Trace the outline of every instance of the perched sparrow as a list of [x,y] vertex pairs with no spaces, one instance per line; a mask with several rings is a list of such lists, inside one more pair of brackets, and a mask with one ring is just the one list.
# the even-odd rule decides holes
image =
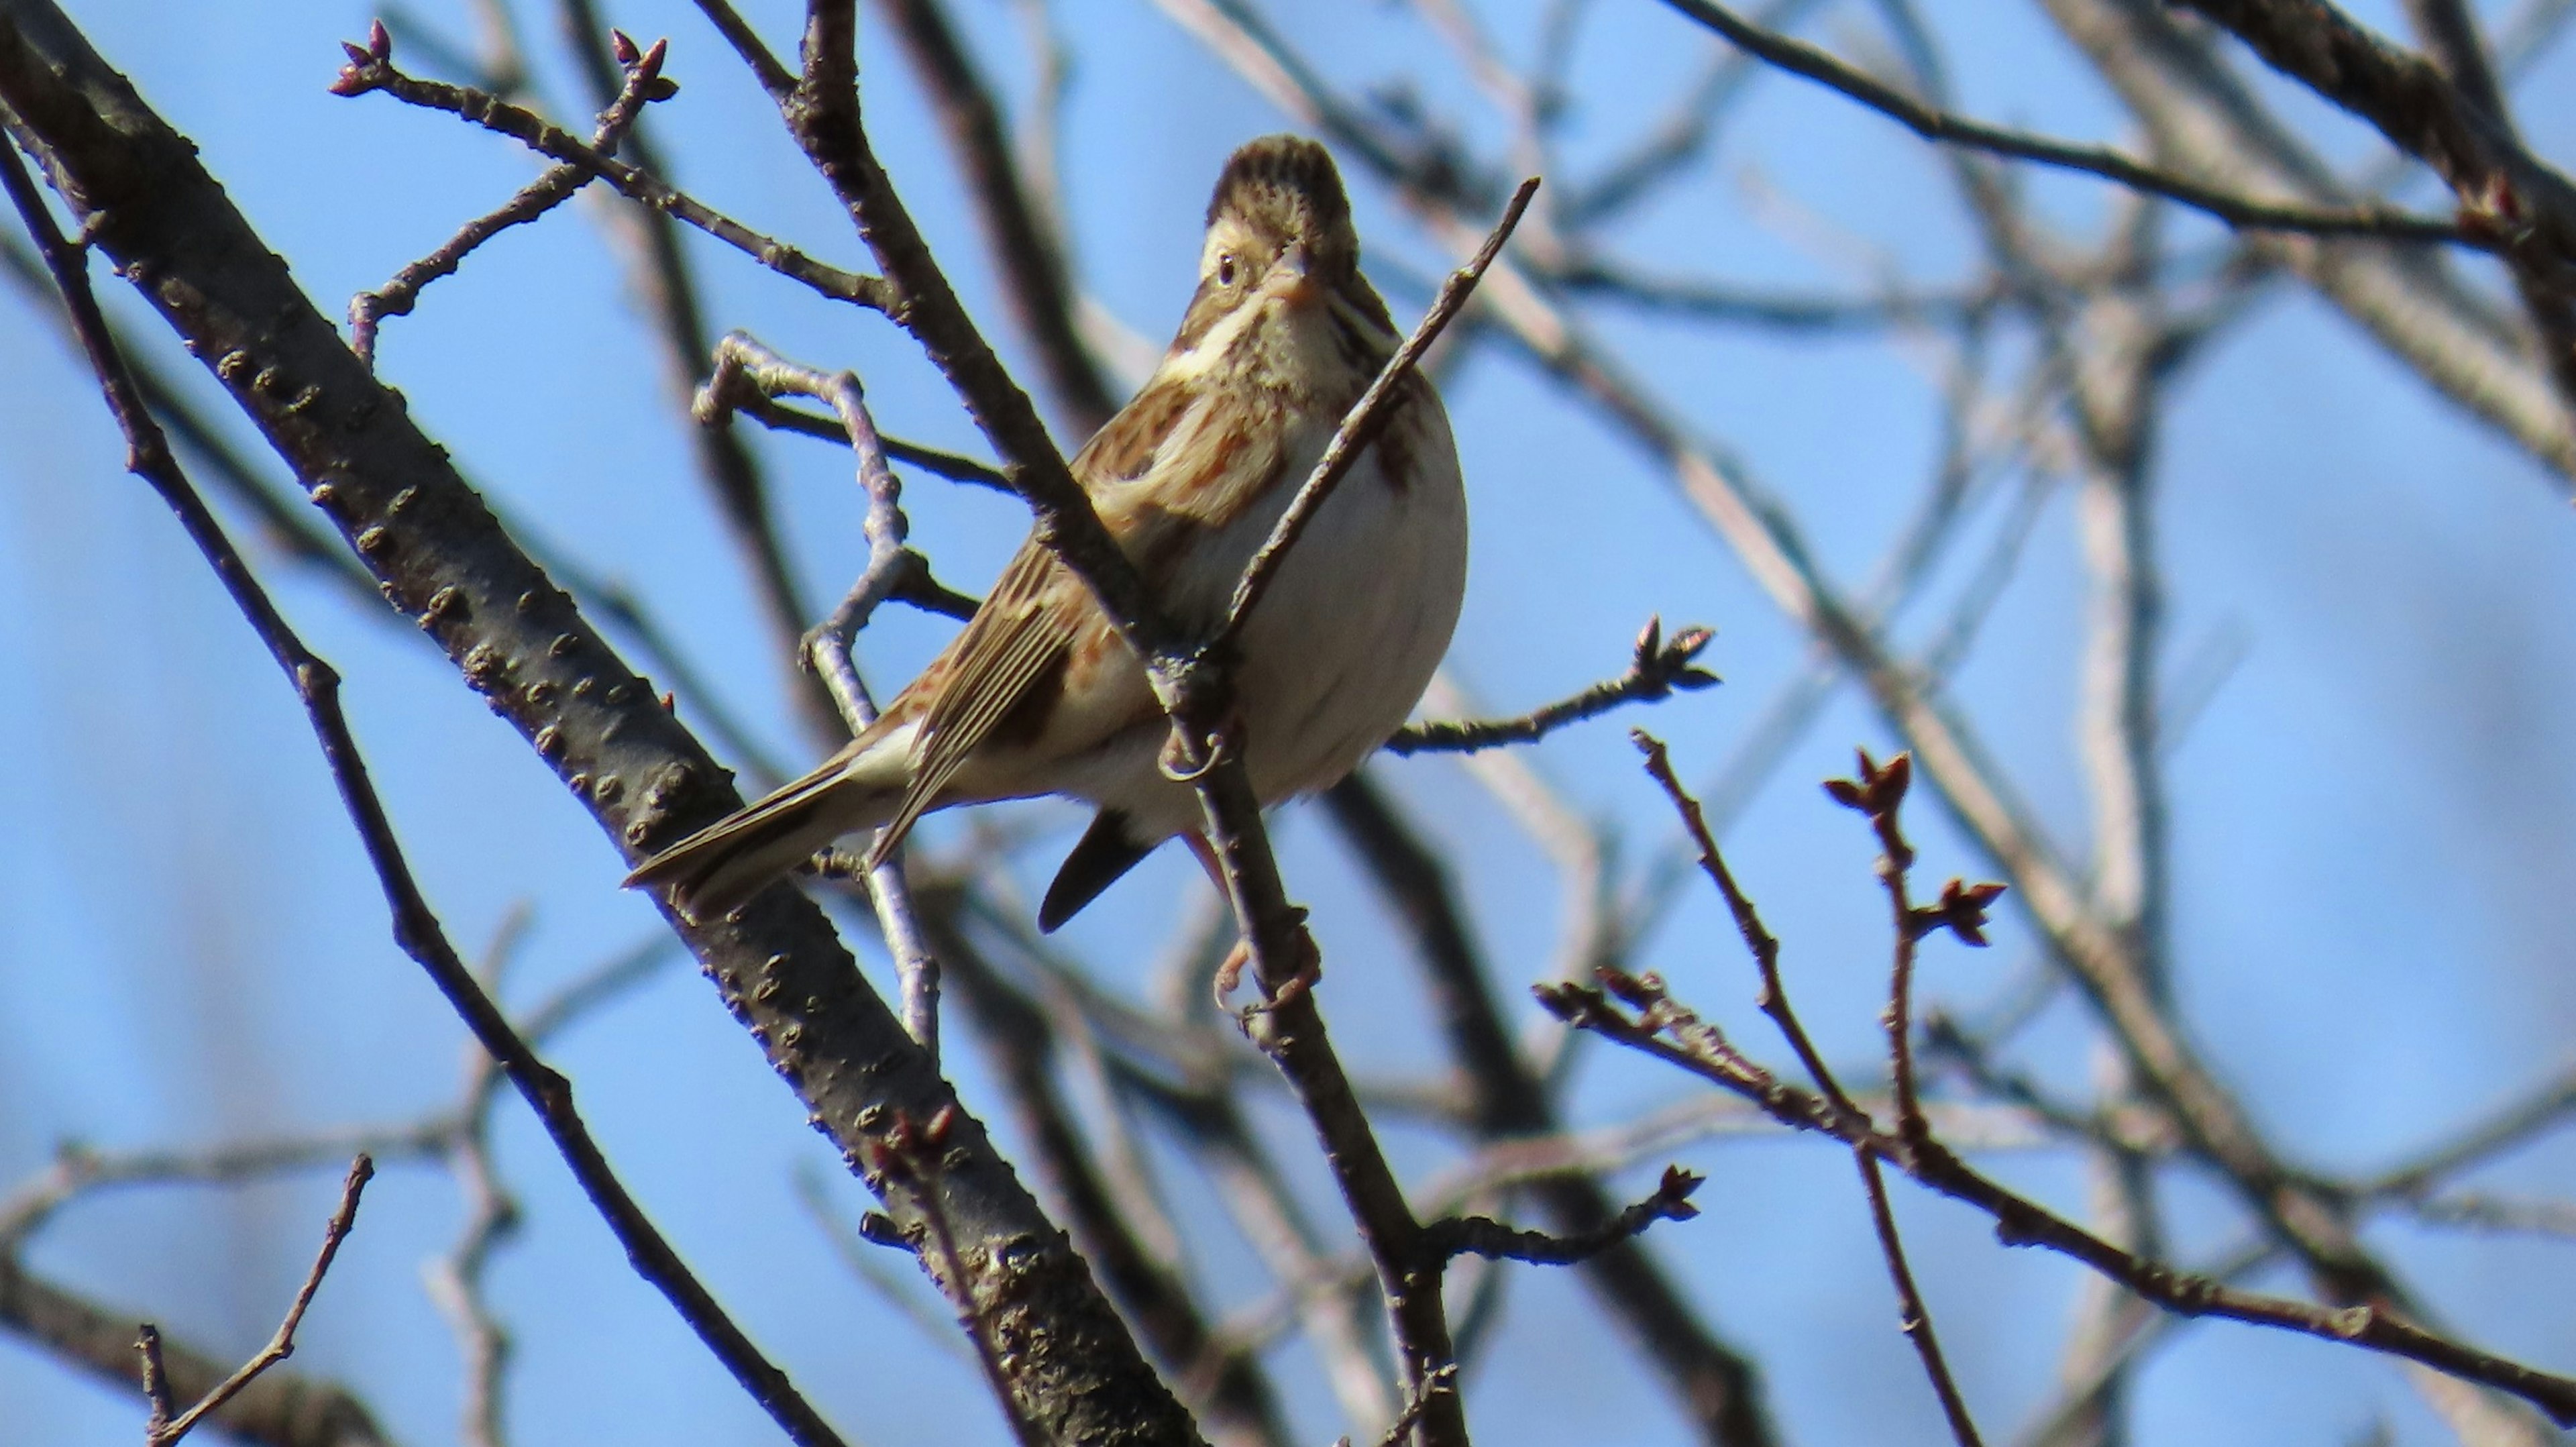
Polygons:
[[[1226,164],[1208,210],[1199,284],[1174,342],[1144,388],[1071,463],[1106,525],[1179,628],[1207,632],[1222,622],[1236,582],[1351,407],[1401,342],[1385,305],[1361,274],[1348,201],[1330,155],[1313,141],[1278,135],[1247,143]],[[694,922],[722,916],[842,835],[878,827],[882,855],[927,809],[1058,793],[1094,802],[1099,812],[1047,891],[1038,922],[1052,931],[1169,837],[1197,834],[1196,795],[1158,766],[1170,730],[1141,666],[1080,581],[1034,539],[1024,543],[964,630],[868,729],[812,773],[647,861],[626,884],[669,887],[673,904]],[[1247,770],[1264,805],[1337,783],[1401,726],[1446,650],[1461,605],[1466,559],[1465,498],[1449,424],[1433,386],[1415,374],[1384,432],[1321,509],[1245,625],[1236,677]]]

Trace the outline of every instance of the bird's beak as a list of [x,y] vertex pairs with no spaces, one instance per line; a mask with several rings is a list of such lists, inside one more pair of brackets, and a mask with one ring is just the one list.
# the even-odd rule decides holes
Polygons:
[[1303,245],[1293,245],[1273,264],[1266,279],[1267,289],[1290,306],[1302,309],[1319,305],[1324,300],[1325,286],[1313,271]]

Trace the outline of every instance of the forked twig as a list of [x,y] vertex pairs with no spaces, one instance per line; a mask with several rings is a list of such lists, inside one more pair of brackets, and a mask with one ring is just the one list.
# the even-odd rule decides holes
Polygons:
[[[2426,1330],[2395,1312],[2365,1303],[2337,1309],[2240,1289],[2125,1251],[1982,1175],[1923,1132],[1911,1137],[1884,1131],[1848,1102],[1800,1089],[1753,1065],[1688,1008],[1670,999],[1659,980],[1604,968],[1600,988],[1572,984],[1539,986],[1539,1001],[1560,1018],[1698,1075],[1752,1102],[1785,1126],[1827,1134],[1859,1153],[1894,1166],[1933,1191],[1980,1209],[1995,1219],[1997,1238],[2007,1246],[2037,1245],[2069,1256],[2166,1310],[2186,1315],[2211,1315],[2366,1347],[2508,1392],[2541,1408],[2562,1425],[2576,1425],[2576,1379],[2544,1372]],[[1978,930],[1983,922],[1977,890],[1945,891],[1941,928]],[[1635,1014],[1622,1013],[1612,994]]]
[[343,43],[349,60],[332,88],[335,94],[352,97],[380,90],[414,106],[447,112],[511,138],[552,159],[604,179],[626,197],[673,216],[828,298],[880,310],[890,307],[892,294],[883,280],[837,269],[713,210],[666,183],[583,142],[532,112],[475,89],[409,76],[393,66],[391,39],[380,23],[372,27],[368,44]]
[[355,1220],[363,1189],[374,1173],[373,1159],[362,1153],[353,1159],[315,1260],[270,1341],[258,1353],[174,1420],[158,1330],[148,1323],[140,1328],[137,1345],[142,1357],[143,1384],[152,1410],[146,1433],[147,1447],[171,1447],[265,1372],[292,1354],[296,1331]]
[[[571,198],[599,173],[579,164],[559,163],[518,191],[500,207],[469,222],[434,251],[405,267],[379,290],[359,293],[349,304],[351,349],[372,368],[375,361],[377,335],[382,318],[410,314],[425,286],[456,272],[473,252],[512,226],[532,223]],[[617,57],[625,72],[622,86],[600,117],[590,143],[593,149],[608,156],[639,119],[645,104],[676,94],[676,84],[660,76],[668,42],[660,41],[641,53],[622,32],[616,35]]]
[[[1734,879],[1707,826],[1699,804],[1678,781],[1663,743],[1640,730],[1631,730],[1649,773],[1669,797],[1699,851],[1702,865],[1723,898],[1761,974],[1760,1009],[1774,1020],[1829,1103],[1835,1120],[1851,1133],[1854,1156],[1871,1209],[1874,1229],[1899,1302],[1899,1328],[1915,1348],[1960,1447],[1979,1447],[1981,1439],[1946,1360],[1904,1250],[1877,1158],[1864,1142],[1878,1133],[1875,1122],[1843,1090],[1813,1044],[1787,997],[1777,966],[1778,943]],[[1882,842],[1889,841],[1888,870],[1901,874],[1913,856],[1894,833],[1894,811],[1902,800],[1911,764],[1902,755],[1880,770],[1862,755],[1864,783],[1837,780],[1827,786],[1839,802],[1871,806],[1874,823],[1883,816]],[[1901,1073],[1897,1096],[1901,1138],[1931,1149],[1919,1105],[1913,1101],[1910,1059],[1900,1039],[1897,1051]],[[1904,1011],[1899,1002],[1910,985],[1913,918],[1899,913],[1899,969],[1889,1013],[1891,1031],[1902,1031]],[[1625,994],[1644,1009],[1646,1019],[1681,1024],[1682,1014],[1669,1012],[1659,985],[1649,979]],[[1730,1048],[1719,1055],[1736,1087],[1784,1089]],[[1690,1035],[1714,1043],[1715,1033],[1690,1021]],[[1901,896],[1902,880],[1890,886]],[[1561,998],[1542,992],[1545,1002]]]

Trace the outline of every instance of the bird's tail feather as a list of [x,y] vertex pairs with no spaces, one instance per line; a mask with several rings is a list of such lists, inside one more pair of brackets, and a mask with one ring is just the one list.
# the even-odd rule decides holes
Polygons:
[[890,783],[851,769],[848,758],[839,757],[766,798],[691,835],[639,866],[623,881],[627,887],[668,887],[673,907],[695,925],[722,918],[840,836],[877,825],[892,814],[903,792],[900,777]]

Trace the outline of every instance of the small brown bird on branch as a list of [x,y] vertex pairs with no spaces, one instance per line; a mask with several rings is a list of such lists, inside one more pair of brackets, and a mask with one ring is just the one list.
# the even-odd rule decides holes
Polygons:
[[[1198,288],[1164,359],[1139,393],[1076,455],[1071,467],[1113,535],[1177,627],[1207,633],[1223,623],[1235,585],[1352,406],[1401,344],[1384,303],[1358,270],[1359,249],[1344,188],[1327,151],[1302,137],[1272,136],[1245,144],[1226,164],[1209,206]],[[810,774],[650,859],[626,883],[670,888],[673,905],[696,922],[722,916],[841,836],[877,828],[880,859],[926,810],[1055,793],[1091,801],[1099,812],[1047,891],[1038,921],[1052,931],[1168,838],[1185,836],[1206,860],[1195,794],[1159,764],[1170,727],[1141,665],[1080,581],[1034,538],[1024,543],[964,630],[868,729]],[[1381,745],[1410,714],[1447,647],[1461,606],[1466,566],[1466,507],[1454,442],[1435,388],[1414,373],[1389,425],[1324,504],[1245,623],[1235,678],[1249,780],[1264,805],[1335,784]]]

